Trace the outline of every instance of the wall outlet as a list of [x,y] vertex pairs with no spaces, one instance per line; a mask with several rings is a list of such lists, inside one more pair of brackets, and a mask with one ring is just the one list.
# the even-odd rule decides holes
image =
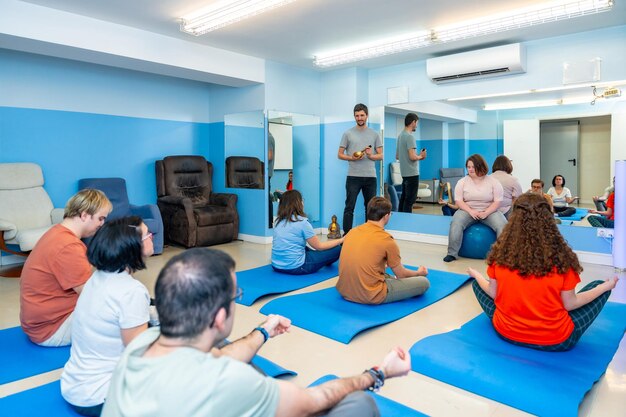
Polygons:
[[598,228],[597,231],[597,236],[600,237],[609,238],[613,238],[614,236],[614,229],[608,228]]

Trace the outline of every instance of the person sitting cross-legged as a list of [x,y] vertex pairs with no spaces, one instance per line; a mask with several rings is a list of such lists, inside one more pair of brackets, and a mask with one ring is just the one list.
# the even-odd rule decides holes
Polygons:
[[581,266],[576,255],[564,239],[554,221],[549,203],[543,196],[532,193],[525,193],[516,200],[508,223],[488,254],[488,279],[475,269],[469,268],[467,273],[474,278],[473,289],[480,305],[492,322],[494,328],[500,337],[513,344],[546,351],[564,351],[572,348],[600,313],[617,281],[617,277],[603,281],[599,280],[589,283],[576,293],[575,288],[580,281]]
[[[353,229],[346,235],[339,261],[339,277],[336,287],[340,294],[347,300],[364,304],[375,304],[388,303],[420,295],[426,292],[431,284],[425,276],[429,273],[427,268],[422,266],[417,270],[407,269],[402,265],[399,248],[393,237],[383,229],[389,221],[391,214],[391,203],[383,197],[373,197],[367,205],[367,222]],[[391,268],[395,276],[385,273],[387,265]]]
[[[273,269],[279,272],[295,275],[301,275],[314,273],[323,267],[332,264],[338,260],[344,238],[322,242],[315,234],[313,227],[305,216],[303,198],[299,191],[292,190],[284,193],[280,201],[277,218],[273,228],[273,237],[271,261]],[[308,248],[307,243],[313,248]]]
[[206,248],[192,248],[170,259],[158,276],[155,289],[156,304],[161,326],[150,328],[134,339],[125,350],[113,375],[103,411],[103,417],[136,417],[141,416],[162,417],[182,416],[191,417],[210,416],[229,417],[252,416],[309,416],[324,413],[328,416],[380,416],[373,398],[362,391],[370,387],[378,388],[389,378],[405,375],[410,371],[410,355],[398,346],[388,353],[378,367],[352,377],[336,379],[311,388],[301,388],[291,382],[263,376],[248,364],[263,344],[269,340],[290,330],[291,321],[279,315],[271,315],[248,335],[221,348],[216,348],[232,332],[235,316],[235,301],[243,292],[238,288],[234,261],[227,253]]
[[614,210],[615,206],[615,193],[611,192],[606,202],[606,210],[601,211],[599,210],[589,210],[589,213],[597,215],[587,217],[588,222],[594,227],[610,228],[614,228],[614,224],[615,214]]

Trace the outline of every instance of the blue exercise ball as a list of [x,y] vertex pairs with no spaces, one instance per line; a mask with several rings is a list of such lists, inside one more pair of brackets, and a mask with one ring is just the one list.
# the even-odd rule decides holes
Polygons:
[[482,223],[474,223],[464,230],[462,244],[458,254],[462,257],[477,259],[485,259],[492,245],[496,240],[496,233],[488,226]]

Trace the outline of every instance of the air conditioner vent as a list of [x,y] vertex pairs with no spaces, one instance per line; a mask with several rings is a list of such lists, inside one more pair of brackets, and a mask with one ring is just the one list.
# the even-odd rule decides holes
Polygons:
[[492,77],[526,72],[525,71],[525,50],[521,44],[513,44],[503,46],[428,59],[426,65],[427,73],[430,79],[436,83],[442,83]]

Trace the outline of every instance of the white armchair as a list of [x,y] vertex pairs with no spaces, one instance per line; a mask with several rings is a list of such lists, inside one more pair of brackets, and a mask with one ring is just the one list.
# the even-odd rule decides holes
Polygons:
[[[0,251],[26,257],[40,238],[52,225],[61,222],[63,215],[63,209],[54,209],[52,202],[43,187],[44,181],[42,171],[39,165],[32,163],[2,163],[0,167]],[[19,245],[19,251],[10,249],[7,245]],[[1,272],[1,276],[8,276]]]

